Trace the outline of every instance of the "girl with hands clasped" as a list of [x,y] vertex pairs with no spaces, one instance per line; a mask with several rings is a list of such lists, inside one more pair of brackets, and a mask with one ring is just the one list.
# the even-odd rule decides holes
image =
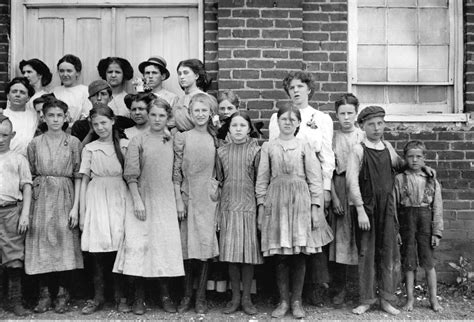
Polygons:
[[27,232],[25,246],[25,272],[30,275],[39,275],[40,289],[40,298],[38,304],[33,310],[38,313],[43,313],[50,309],[52,304],[52,298],[56,298],[54,305],[56,313],[64,313],[67,308],[71,278],[71,269],[83,269],[83,263],[78,226],[79,198],[81,179],[79,172],[81,161],[81,144],[79,140],[63,131],[63,126],[66,120],[68,106],[60,100],[47,101],[43,106],[43,112],[44,120],[48,128],[47,132],[34,138],[28,147],[27,153],[31,171],[34,178],[32,211],[30,228]]
[[295,137],[301,120],[300,111],[290,106],[279,108],[277,115],[279,131],[279,136],[263,144],[256,185],[256,194],[258,206],[258,225],[261,232],[261,238],[263,257],[275,256],[277,284],[280,295],[280,302],[278,306],[272,313],[272,317],[282,318],[290,308],[289,287],[291,275],[291,307],[294,318],[305,318],[305,313],[301,298],[306,268],[306,255],[317,253],[323,251],[321,247],[327,244],[333,239],[331,230],[327,224],[322,207],[324,202],[322,182],[321,167],[314,151],[306,140]]
[[215,164],[217,143],[216,130],[212,122],[212,116],[217,109],[217,102],[215,98],[205,93],[197,93],[190,101],[190,115],[195,127],[191,130],[176,134],[174,142],[175,160],[174,158],[173,177],[178,214],[180,222],[181,238],[185,272],[184,289],[184,295],[178,308],[179,313],[186,312],[190,308],[193,286],[194,269],[198,269],[198,284],[195,307],[196,313],[202,314],[207,311],[206,292],[208,269],[208,260],[219,255],[218,245],[215,228],[216,224],[215,214],[218,197],[218,183],[215,178]]
[[132,311],[136,314],[145,314],[144,298],[145,288],[145,278],[160,277],[160,292],[163,309],[167,312],[172,313],[176,312],[176,308],[169,294],[168,287],[168,277],[180,276],[184,275],[180,236],[172,178],[174,154],[173,149],[173,140],[166,126],[172,112],[171,107],[166,101],[161,98],[157,98],[146,105],[149,122],[149,130],[134,137],[129,143],[125,163],[124,177],[128,184],[132,196],[134,207],[134,213],[127,213],[125,220],[125,238],[119,249],[114,267],[114,272],[134,276],[135,292],[135,299]]
[[[256,176],[260,154],[260,147],[256,139],[250,137],[254,131],[250,118],[246,113],[238,111],[231,115],[228,121],[229,125],[228,130],[230,134],[231,142],[218,149],[218,177],[222,182],[222,190],[220,199],[219,212],[220,217],[218,221],[220,229],[220,261],[229,262],[229,272],[232,288],[232,300],[223,311],[227,314],[234,313],[242,305],[244,312],[253,316],[257,311],[251,300],[250,294],[255,264],[262,264],[263,260],[257,235],[255,186]],[[243,295],[241,301],[240,286],[242,279]]]
[[[111,108],[101,103],[96,103],[89,116],[93,130],[99,138],[85,146],[82,152],[82,160],[80,170],[82,177],[80,200],[80,225],[83,232],[81,242],[81,247],[83,251],[91,253],[94,270],[94,287],[95,295],[93,300],[89,300],[82,310],[82,314],[90,314],[100,309],[104,303],[104,273],[111,272],[119,245],[124,237],[124,225],[126,214],[133,211],[131,197],[126,184],[122,177],[124,161],[123,155],[125,140],[121,139],[121,135],[115,127],[115,116]],[[122,294],[122,276],[113,273],[115,297],[118,309],[122,312],[130,311]]]

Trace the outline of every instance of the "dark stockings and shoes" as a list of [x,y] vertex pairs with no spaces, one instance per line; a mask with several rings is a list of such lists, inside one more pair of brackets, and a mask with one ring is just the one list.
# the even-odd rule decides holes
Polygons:
[[[227,305],[223,312],[227,314],[233,313],[237,311],[241,304],[245,313],[252,315],[256,314],[257,311],[251,300],[250,291],[254,273],[254,269],[253,265],[247,264],[243,264],[229,263],[229,274],[231,282],[232,292],[232,299]],[[241,278],[243,287],[242,298],[240,291],[240,286]]]
[[337,294],[333,297],[332,301],[335,306],[339,306],[344,304],[346,295],[347,268],[348,268],[346,264],[333,263],[333,284]]
[[198,281],[198,287],[196,293],[195,309],[196,313],[201,314],[207,313],[208,307],[207,308],[206,295],[207,281],[209,264],[208,261],[192,260],[185,260],[184,263],[185,274],[184,281],[184,295],[182,299],[178,308],[178,312],[182,313],[188,311],[191,306],[191,300],[193,293],[193,283],[195,275],[195,271],[197,271]]
[[9,285],[8,289],[9,309],[17,316],[26,316],[29,312],[23,307],[22,303],[21,282],[22,268],[18,268],[8,267],[7,270]]
[[34,309],[34,312],[39,313],[43,313],[52,308],[53,301],[56,313],[65,313],[67,310],[67,306],[70,298],[69,291],[71,286],[72,276],[71,271],[64,271],[62,272],[54,272],[40,275],[39,279],[40,287],[40,298],[37,305]]

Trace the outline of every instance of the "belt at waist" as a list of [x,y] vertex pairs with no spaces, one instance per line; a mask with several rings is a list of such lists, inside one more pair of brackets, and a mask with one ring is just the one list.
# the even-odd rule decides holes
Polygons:
[[4,209],[9,208],[11,208],[17,206],[18,202],[16,201],[13,201],[9,202],[5,202],[0,204],[0,208]]

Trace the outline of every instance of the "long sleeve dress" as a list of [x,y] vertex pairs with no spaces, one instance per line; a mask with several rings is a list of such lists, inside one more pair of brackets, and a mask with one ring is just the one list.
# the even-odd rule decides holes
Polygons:
[[174,149],[175,155],[173,171],[173,183],[180,185],[183,201],[187,209],[187,216],[180,224],[183,259],[196,259],[205,260],[219,256],[218,244],[216,234],[216,211],[217,201],[211,196],[215,194],[215,180],[213,177],[216,151],[213,138],[208,132],[202,132],[192,129],[192,130],[176,134],[174,142]]
[[34,138],[28,147],[28,158],[32,174],[34,178],[33,185],[33,195],[32,212],[30,216],[30,226],[27,232],[25,246],[25,270],[27,274],[38,274],[83,268],[83,260],[80,245],[79,228],[69,229],[69,214],[74,202],[74,178],[80,178],[79,169],[81,161],[81,144],[78,139],[63,132],[60,137],[52,137],[44,134]]
[[124,177],[128,184],[137,182],[140,195],[145,207],[146,219],[141,221],[131,212],[126,214],[125,221],[125,238],[119,249],[113,271],[129,275],[145,277],[168,277],[184,275],[183,260],[182,256],[180,234],[172,178],[174,154],[172,140],[164,141],[162,136],[153,135],[149,131],[133,138],[129,143],[125,163]]
[[218,149],[218,169],[222,182],[222,188],[219,207],[220,217],[220,260],[225,262],[255,264],[263,264],[263,259],[260,250],[260,244],[257,236],[255,182],[260,156],[260,147],[256,139],[249,139],[248,141],[240,144],[230,143],[223,146]]
[[[281,255],[290,255],[302,253],[308,254],[321,252],[321,247],[329,243],[333,238],[331,230],[327,224],[322,211],[323,197],[321,167],[314,151],[304,139],[295,138],[287,141],[277,138],[263,144],[256,185],[257,204],[263,204],[265,209],[262,222],[262,229],[261,248],[264,256]],[[322,224],[320,228],[312,230],[311,219],[311,204],[318,205],[318,219]]]

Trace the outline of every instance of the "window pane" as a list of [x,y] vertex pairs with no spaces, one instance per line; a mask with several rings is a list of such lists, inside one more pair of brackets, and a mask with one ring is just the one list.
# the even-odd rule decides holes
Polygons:
[[359,0],[358,3],[358,5],[359,7],[364,6],[385,6],[386,1],[384,0]]
[[388,44],[417,44],[417,9],[388,9],[388,20],[387,24],[388,32]]
[[445,86],[420,86],[419,89],[419,102],[422,103],[446,103],[447,101],[447,87]]
[[400,82],[407,81],[417,81],[417,46],[388,46],[388,81]]
[[448,0],[418,0],[418,3],[419,7],[425,7],[423,6],[430,7],[447,7],[448,5]]
[[385,8],[362,8],[358,10],[358,42],[361,44],[385,44]]
[[416,102],[416,86],[389,86],[388,89],[388,103],[411,103],[415,104]]
[[449,44],[449,28],[448,9],[419,9],[420,21],[420,44]]
[[386,48],[385,46],[374,46],[358,45],[357,62],[357,67],[358,73],[357,77],[359,81],[386,81],[386,65],[385,61],[386,53],[385,54]]
[[388,0],[388,6],[391,7],[407,7],[416,6],[416,0]]
[[359,100],[361,104],[370,103],[374,103],[383,104],[385,103],[384,92],[385,87],[383,86],[363,86],[360,85],[356,86],[356,91],[355,91]]
[[449,47],[447,46],[419,46],[419,81],[448,81],[449,59],[448,55]]

